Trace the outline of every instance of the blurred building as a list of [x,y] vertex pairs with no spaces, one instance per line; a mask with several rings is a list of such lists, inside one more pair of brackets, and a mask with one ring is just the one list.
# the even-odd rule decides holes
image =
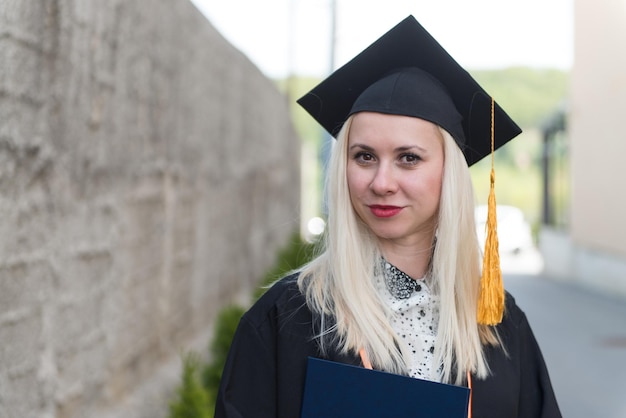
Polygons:
[[619,0],[594,2],[587,0],[575,0],[575,53],[569,105],[566,114],[569,143],[570,203],[566,229],[544,226],[539,243],[545,259],[545,271],[550,275],[575,281],[598,290],[626,298],[626,188],[624,184],[626,165],[623,159],[626,154],[626,135],[623,124],[626,113],[626,48],[626,2]]

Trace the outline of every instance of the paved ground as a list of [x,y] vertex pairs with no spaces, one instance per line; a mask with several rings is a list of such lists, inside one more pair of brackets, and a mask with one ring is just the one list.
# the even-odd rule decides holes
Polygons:
[[566,283],[546,279],[540,275],[521,274],[513,269],[506,270],[503,264],[505,286],[515,297],[520,307],[525,311],[544,354],[564,418],[626,418],[626,301],[611,298]]

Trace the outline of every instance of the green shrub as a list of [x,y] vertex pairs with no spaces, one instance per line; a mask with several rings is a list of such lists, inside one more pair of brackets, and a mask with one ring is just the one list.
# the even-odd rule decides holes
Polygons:
[[291,236],[288,244],[279,251],[275,264],[264,276],[261,282],[261,286],[257,288],[254,296],[257,300],[272,283],[294,270],[309,262],[314,255],[315,249],[315,244],[308,243],[302,240],[299,234],[296,233]]
[[234,305],[225,308],[219,313],[216,320],[214,333],[212,342],[210,346],[211,360],[204,368],[202,374],[202,380],[204,387],[214,400],[215,399],[219,386],[223,369],[233,337],[239,322],[244,312],[244,308]]
[[[202,365],[197,355],[187,354],[183,359],[182,384],[177,390],[177,397],[170,405],[170,411],[169,418],[203,418],[213,416],[215,402],[221,379],[223,369],[234,334],[245,309],[241,306],[231,305],[221,310],[216,318],[213,338],[209,348],[211,361],[206,364]],[[276,264],[263,276],[261,285],[254,294],[255,299],[261,296],[269,284],[309,261],[313,255],[314,246],[303,241],[298,234],[294,234],[284,248],[278,252]]]
[[213,416],[213,409],[211,406],[213,402],[209,399],[209,395],[203,386],[198,375],[200,367],[200,361],[198,355],[193,353],[188,353],[183,358],[183,363],[182,382],[180,386],[177,390],[177,397],[169,404],[169,418],[209,418]]

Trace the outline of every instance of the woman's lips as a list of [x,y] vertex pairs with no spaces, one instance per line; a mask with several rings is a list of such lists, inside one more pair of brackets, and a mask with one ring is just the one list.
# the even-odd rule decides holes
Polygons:
[[402,207],[382,205],[370,205],[369,208],[373,215],[380,218],[387,218],[392,217],[399,213],[402,209]]

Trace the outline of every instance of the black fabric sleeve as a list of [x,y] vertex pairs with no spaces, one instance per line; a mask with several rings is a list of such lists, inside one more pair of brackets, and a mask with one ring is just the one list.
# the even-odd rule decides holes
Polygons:
[[518,330],[520,337],[520,362],[521,374],[519,408],[519,418],[560,418],[562,417],[551,383],[546,365],[542,354],[535,337],[524,314],[522,316]]
[[262,332],[244,315],[235,334],[224,369],[216,403],[215,418],[273,418],[277,417],[276,404],[276,384],[275,348],[273,342],[266,332]]
[[513,297],[507,293],[505,320],[496,328],[504,347],[485,346],[485,353],[491,372],[487,379],[475,379],[473,383],[472,396],[473,418],[561,418],[561,414],[554,394],[544,359],[524,312],[516,305]]
[[242,318],[234,337],[226,362],[216,403],[215,418],[297,418],[300,413],[306,370],[307,356],[319,357],[318,346],[313,335],[312,316],[297,285],[297,276],[293,275],[281,280],[270,288],[251,308]]

